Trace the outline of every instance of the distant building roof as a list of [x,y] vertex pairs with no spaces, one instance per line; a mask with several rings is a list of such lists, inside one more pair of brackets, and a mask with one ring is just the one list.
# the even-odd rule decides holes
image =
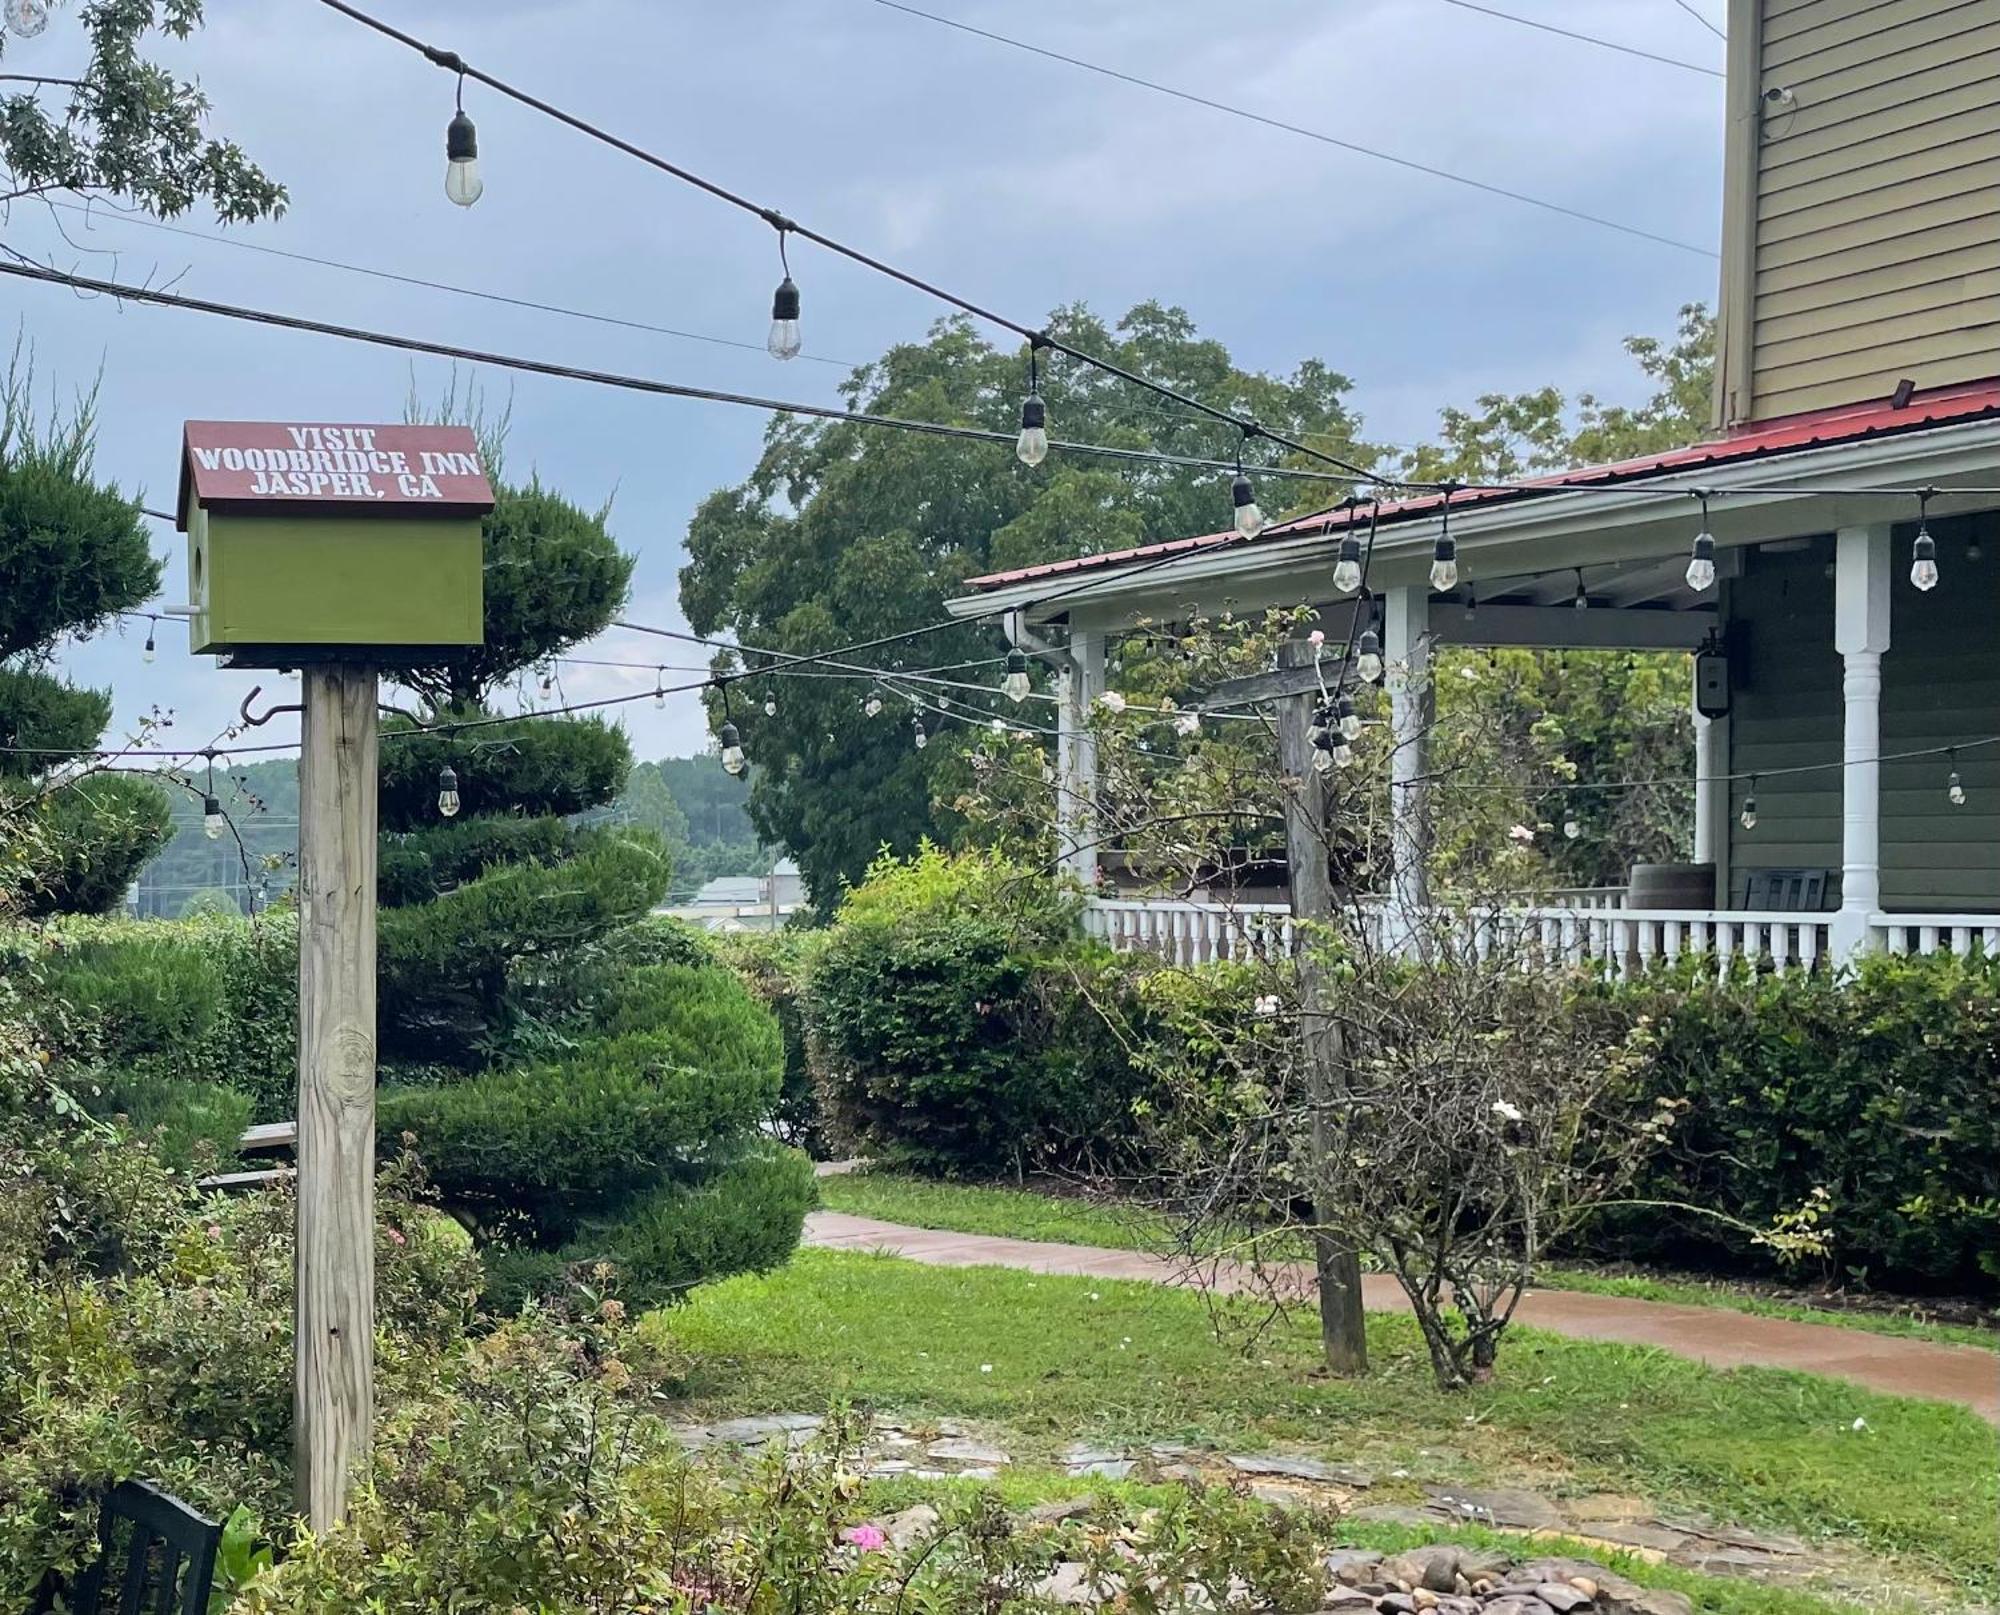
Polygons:
[[762,882],[756,877],[719,877],[711,880],[698,890],[693,900],[696,905],[738,906],[755,904],[763,899]]
[[772,868],[771,874],[781,876],[796,876],[800,873],[799,866],[793,858],[788,856],[780,859]]

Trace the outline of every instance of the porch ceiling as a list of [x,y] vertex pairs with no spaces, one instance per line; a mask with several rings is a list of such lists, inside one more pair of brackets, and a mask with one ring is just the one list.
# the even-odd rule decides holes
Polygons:
[[[1455,504],[1450,527],[1458,547],[1461,582],[1456,594],[1433,601],[1432,625],[1441,638],[1473,643],[1630,644],[1629,631],[1606,639],[1589,618],[1676,617],[1643,627],[1642,638],[1666,646],[1697,643],[1713,610],[1713,596],[1696,597],[1680,577],[1700,518],[1692,490],[1728,492],[1709,509],[1724,576],[1749,546],[1828,533],[1840,527],[1914,519],[1914,502],[1880,493],[1834,493],[1829,490],[1938,488],[1931,515],[2000,508],[2000,496],[1951,490],[2000,486],[2000,420],[1987,415],[1963,423],[1795,449],[1735,463],[1701,463],[1586,491],[1563,489]],[[1118,627],[1140,616],[1326,602],[1337,523],[1317,522],[1248,543],[1216,537],[1136,553],[1125,559],[1000,580],[947,605],[962,618],[1017,608],[1031,621]],[[1425,584],[1439,521],[1433,502],[1380,527],[1369,580],[1371,592]],[[1499,639],[1497,615],[1486,632],[1475,631],[1490,608],[1533,614],[1518,621],[1530,637]],[[1571,612],[1579,567],[1592,605],[1614,611]],[[1474,622],[1463,619],[1468,588],[1478,598]]]

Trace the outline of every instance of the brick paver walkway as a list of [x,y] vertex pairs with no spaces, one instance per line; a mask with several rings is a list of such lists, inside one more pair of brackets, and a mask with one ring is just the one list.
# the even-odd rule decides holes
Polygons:
[[[1709,1308],[1559,1291],[1534,1291],[1524,1297],[1515,1317],[1526,1325],[1570,1337],[1651,1346],[1718,1367],[1771,1366],[1842,1378],[1885,1393],[1959,1403],[2000,1425],[2000,1356],[1976,1347],[1943,1344]],[[939,1266],[999,1266],[1035,1272],[1180,1284],[1192,1282],[1188,1274],[1165,1258],[1148,1254],[923,1229],[822,1210],[807,1218],[807,1245],[884,1253]],[[1384,1275],[1364,1277],[1364,1302],[1370,1310],[1408,1310],[1398,1286]],[[1213,1277],[1225,1289],[1242,1288],[1245,1276],[1226,1267]]]

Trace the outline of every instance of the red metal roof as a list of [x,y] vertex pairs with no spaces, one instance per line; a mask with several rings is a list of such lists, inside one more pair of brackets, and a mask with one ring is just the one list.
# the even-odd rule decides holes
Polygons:
[[[1453,496],[1454,506],[1529,498],[1535,490],[1587,484],[1613,484],[1665,473],[1729,464],[2000,415],[2000,378],[1918,392],[1901,408],[1886,400],[1799,414],[1738,428],[1727,435],[1677,450],[1525,480],[1520,488],[1464,490]],[[1115,567],[1189,552],[1336,530],[1351,521],[1366,522],[1371,506],[1350,512],[1336,511],[1270,527],[1255,539],[1246,539],[1232,530],[1046,563],[967,579],[967,590],[986,591],[1041,578]],[[1437,509],[1443,495],[1430,494],[1381,505],[1377,518],[1383,522],[1410,518]]]

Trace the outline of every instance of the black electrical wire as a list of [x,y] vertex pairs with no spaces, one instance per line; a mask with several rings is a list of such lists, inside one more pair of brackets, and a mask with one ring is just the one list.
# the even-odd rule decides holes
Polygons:
[[1623,44],[1475,3],[1471,0],[1444,0],[1449,4],[1498,19],[1599,47],[1608,50],[1719,79],[1726,77],[1722,70]]

